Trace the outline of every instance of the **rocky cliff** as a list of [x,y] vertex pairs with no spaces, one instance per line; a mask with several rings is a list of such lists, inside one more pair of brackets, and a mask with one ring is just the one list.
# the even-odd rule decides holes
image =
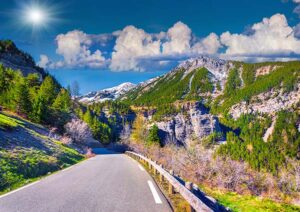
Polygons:
[[169,117],[168,116],[168,120],[156,122],[157,125],[161,131],[161,135],[165,143],[174,143],[186,146],[190,144],[193,140],[198,139],[202,139],[208,136],[214,132],[221,132],[221,128],[217,117],[210,114],[206,108],[198,102],[194,103],[190,103],[184,104],[182,108],[182,112],[180,112]]

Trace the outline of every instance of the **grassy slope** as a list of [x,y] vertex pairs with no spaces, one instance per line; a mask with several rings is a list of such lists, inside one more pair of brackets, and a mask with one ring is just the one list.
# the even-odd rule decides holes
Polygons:
[[201,187],[206,193],[215,198],[223,205],[226,207],[229,207],[232,211],[241,212],[275,212],[279,211],[282,212],[284,211],[289,212],[296,211],[300,211],[300,207],[298,207],[293,205],[282,203],[278,203],[268,199],[264,199],[249,195],[240,195],[236,193],[232,192],[224,192],[219,190],[213,189],[205,188]]
[[17,117],[14,117],[5,113],[0,113],[0,194],[24,185],[33,181],[43,176],[83,160],[84,157],[76,151],[64,145],[58,141],[51,139],[46,135],[47,129],[24,120]]

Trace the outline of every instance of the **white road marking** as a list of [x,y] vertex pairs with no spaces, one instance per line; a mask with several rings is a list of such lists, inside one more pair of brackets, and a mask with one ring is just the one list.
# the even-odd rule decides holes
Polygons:
[[139,163],[138,165],[141,171],[145,171],[145,170]]
[[71,166],[68,167],[62,170],[62,172],[66,171],[72,168],[73,168],[73,166],[76,166],[74,165],[72,166]]
[[162,202],[153,184],[150,180],[148,180],[148,184],[152,193],[153,196],[156,203],[157,204],[162,204]]
[[41,181],[39,180],[37,181],[36,181],[27,185],[24,186],[18,189],[12,191],[8,193],[4,194],[0,196],[0,199],[10,195],[14,193],[29,187],[34,185],[35,184],[39,183]]

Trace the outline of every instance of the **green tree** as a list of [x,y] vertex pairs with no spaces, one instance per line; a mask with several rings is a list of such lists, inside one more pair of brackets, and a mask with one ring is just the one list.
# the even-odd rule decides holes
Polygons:
[[56,98],[52,106],[54,109],[59,111],[66,112],[70,112],[71,108],[71,102],[70,93],[69,95],[68,91],[63,88],[62,88]]
[[93,117],[90,111],[91,110],[87,110],[84,115],[83,118],[84,121],[90,126],[94,125],[93,124]]
[[146,140],[146,144],[149,145],[158,145],[162,146],[161,140],[159,136],[159,129],[157,125],[154,125],[150,128],[149,133]]
[[17,113],[25,115],[29,115],[31,113],[32,109],[32,103],[30,99],[30,96],[28,87],[23,80],[16,82],[15,93],[15,99],[14,97],[15,103],[15,108]]
[[39,94],[44,100],[47,105],[52,105],[59,91],[59,87],[51,76],[47,76],[43,82],[40,87]]

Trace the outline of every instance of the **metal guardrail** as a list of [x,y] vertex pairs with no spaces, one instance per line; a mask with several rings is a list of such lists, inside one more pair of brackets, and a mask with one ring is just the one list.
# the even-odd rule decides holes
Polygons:
[[181,196],[189,203],[190,207],[187,211],[199,211],[203,212],[214,211],[209,207],[196,196],[192,191],[193,188],[192,183],[188,182],[185,183],[185,186],[180,183],[173,175],[174,175],[174,173],[170,173],[165,170],[161,165],[159,165],[155,162],[141,155],[131,151],[126,151],[126,154],[136,159],[146,162],[150,169],[151,170],[153,170],[154,174],[159,174],[159,178],[161,182],[162,181],[167,180],[169,185],[168,189],[168,193],[170,194],[174,194],[175,190],[180,193]]

